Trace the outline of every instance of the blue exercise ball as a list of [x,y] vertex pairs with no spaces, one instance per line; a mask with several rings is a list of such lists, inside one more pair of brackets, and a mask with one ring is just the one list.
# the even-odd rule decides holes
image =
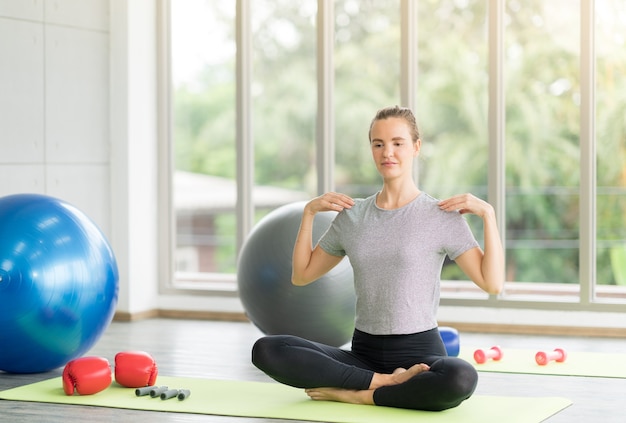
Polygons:
[[457,357],[460,351],[460,338],[458,330],[454,328],[445,326],[439,326],[439,332],[447,352],[448,356]]
[[[249,235],[241,250],[238,262],[237,277],[240,298],[249,319],[265,334],[289,334],[335,346],[341,346],[350,341],[353,332],[356,297],[354,292],[353,271],[348,258],[344,258],[336,267],[316,281],[306,286],[294,286],[291,282],[293,248],[298,231],[305,202],[297,202],[280,207],[270,212],[257,223]],[[313,225],[313,241],[315,244],[329,227],[337,212],[324,212],[316,214]]]
[[92,347],[111,322],[117,304],[119,275],[115,257],[105,237],[95,223],[74,206],[53,197],[36,194],[18,194],[0,198],[0,370],[12,373],[35,373],[48,371],[63,366],[69,361],[82,355]]

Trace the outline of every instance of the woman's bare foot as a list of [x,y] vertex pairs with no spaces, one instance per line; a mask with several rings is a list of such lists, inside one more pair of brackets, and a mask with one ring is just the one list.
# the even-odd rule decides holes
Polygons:
[[423,363],[419,363],[406,369],[400,368],[394,370],[392,374],[375,373],[370,384],[370,389],[359,390],[335,388],[310,388],[304,390],[311,399],[317,401],[332,401],[343,402],[351,404],[365,404],[374,405],[374,390],[382,386],[397,385],[404,382],[421,373],[430,370],[429,366]]
[[366,390],[352,390],[337,388],[312,388],[304,390],[311,399],[318,401],[331,401],[355,404],[374,405],[373,396],[374,389]]
[[400,368],[396,369],[390,374],[375,373],[370,384],[370,389],[364,390],[353,390],[323,387],[306,389],[305,392],[311,399],[321,401],[332,401],[356,404],[365,404],[374,405],[373,393],[376,388],[383,386],[395,385],[403,383],[418,374],[430,370],[428,365],[421,363],[413,366],[408,369]]
[[408,369],[399,368],[390,374],[375,373],[370,384],[370,389],[375,389],[382,386],[397,385],[407,381],[416,375],[423,372],[427,371],[431,368],[423,362],[412,366]]

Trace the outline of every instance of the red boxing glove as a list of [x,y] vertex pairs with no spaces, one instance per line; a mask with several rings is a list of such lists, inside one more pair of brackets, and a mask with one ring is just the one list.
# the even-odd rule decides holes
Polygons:
[[81,395],[89,395],[97,393],[107,388],[111,383],[112,379],[111,370],[107,359],[99,357],[83,357],[68,362],[65,367],[62,376],[64,392],[68,395],[73,395],[75,390]]
[[127,351],[125,352],[119,352],[115,357],[115,379],[117,383],[125,387],[132,388],[136,388],[155,385],[158,371],[155,361],[151,355],[145,352],[139,351]]

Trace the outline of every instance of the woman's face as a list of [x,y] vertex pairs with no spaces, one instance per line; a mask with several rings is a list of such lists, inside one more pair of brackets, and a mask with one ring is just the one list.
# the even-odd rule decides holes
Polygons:
[[412,170],[413,160],[419,153],[421,141],[413,142],[409,126],[405,120],[401,118],[388,118],[375,121],[372,126],[370,144],[373,158],[379,172],[384,179],[387,179],[407,176],[412,178]]

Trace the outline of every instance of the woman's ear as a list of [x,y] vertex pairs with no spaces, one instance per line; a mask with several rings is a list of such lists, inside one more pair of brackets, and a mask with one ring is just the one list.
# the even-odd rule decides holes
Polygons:
[[421,139],[417,139],[417,141],[413,143],[414,145],[414,157],[417,157],[419,154],[421,147]]

